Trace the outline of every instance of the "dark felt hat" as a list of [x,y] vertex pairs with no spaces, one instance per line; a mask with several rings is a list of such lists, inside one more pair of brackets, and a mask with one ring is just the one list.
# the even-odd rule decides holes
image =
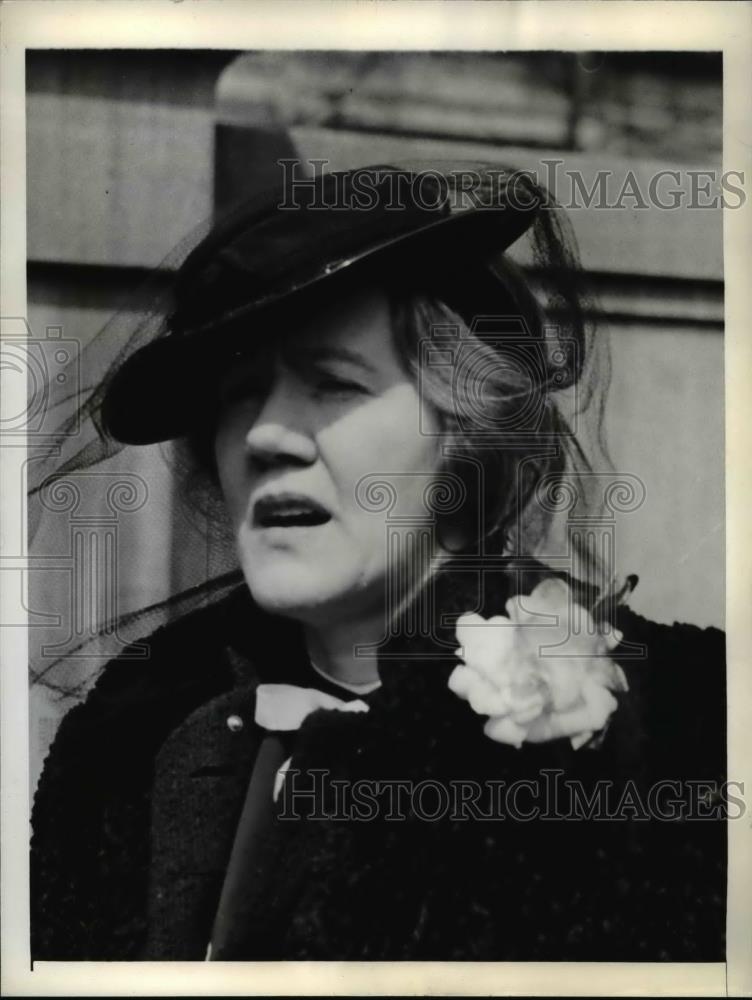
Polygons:
[[358,280],[373,280],[433,291],[464,318],[504,311],[504,288],[486,264],[520,237],[533,224],[540,202],[526,175],[487,169],[457,175],[380,166],[327,174],[290,185],[240,208],[212,229],[187,257],[177,274],[173,309],[166,321],[167,332],[131,355],[116,371],[105,388],[101,418],[108,434],[125,443],[148,444],[189,433],[200,417],[200,402],[210,392],[212,381],[233,356],[258,346],[260,337],[273,337],[286,310],[310,311],[335,296],[340,286]]

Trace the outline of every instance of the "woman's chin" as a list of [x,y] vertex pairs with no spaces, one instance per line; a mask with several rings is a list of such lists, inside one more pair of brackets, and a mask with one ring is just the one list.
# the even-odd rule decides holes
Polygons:
[[281,572],[276,574],[267,572],[257,578],[255,574],[246,574],[246,579],[254,601],[262,610],[303,621],[315,620],[326,614],[326,609],[340,604],[344,595],[345,588],[333,581],[327,586],[321,578],[321,571],[308,573],[304,567],[298,567],[297,573]]
[[383,583],[366,586],[358,573],[326,573],[327,567],[318,562],[314,567],[298,563],[292,572],[280,566],[275,572],[268,566],[261,572],[245,572],[246,581],[254,601],[264,611],[296,620],[306,624],[321,626],[373,613],[373,609],[383,600]]

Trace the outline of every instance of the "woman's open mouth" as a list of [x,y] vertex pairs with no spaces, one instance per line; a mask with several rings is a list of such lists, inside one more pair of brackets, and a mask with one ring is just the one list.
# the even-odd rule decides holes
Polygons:
[[306,527],[322,525],[331,519],[331,514],[318,502],[302,495],[285,493],[261,498],[253,505],[253,526],[259,528],[286,527]]

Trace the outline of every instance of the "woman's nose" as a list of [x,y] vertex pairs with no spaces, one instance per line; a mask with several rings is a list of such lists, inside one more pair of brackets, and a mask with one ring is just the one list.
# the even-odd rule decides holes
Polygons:
[[246,433],[245,440],[246,452],[250,461],[260,469],[275,465],[293,464],[304,465],[315,461],[317,450],[315,439],[310,429],[300,392],[286,379],[279,379],[271,386],[261,409]]

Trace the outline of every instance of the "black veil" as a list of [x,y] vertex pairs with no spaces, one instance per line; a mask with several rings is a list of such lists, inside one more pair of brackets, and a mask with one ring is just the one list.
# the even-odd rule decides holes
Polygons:
[[[192,469],[184,441],[137,447],[114,440],[103,425],[102,406],[108,384],[127,359],[144,346],[169,335],[182,265],[218,224],[227,225],[270,199],[267,191],[203,223],[184,239],[93,339],[41,386],[45,402],[45,434],[28,441],[28,531],[31,568],[29,583],[31,683],[60,699],[81,698],[106,661],[116,656],[141,658],[149,655],[143,638],[173,619],[221,599],[242,582],[217,489]],[[590,539],[572,553],[565,522],[574,508],[596,511],[602,503],[602,483],[594,472],[611,468],[601,430],[609,373],[607,336],[586,283],[570,223],[548,192],[523,172],[490,164],[412,162],[398,167],[442,176],[452,197],[462,195],[460,179],[469,171],[518,184],[537,209],[531,228],[497,259],[504,281],[535,297],[546,334],[546,392],[555,396],[560,417],[560,472],[537,484],[519,520],[512,556],[536,555],[543,561],[575,562],[574,575],[591,582],[601,598],[616,590],[613,560]]]

